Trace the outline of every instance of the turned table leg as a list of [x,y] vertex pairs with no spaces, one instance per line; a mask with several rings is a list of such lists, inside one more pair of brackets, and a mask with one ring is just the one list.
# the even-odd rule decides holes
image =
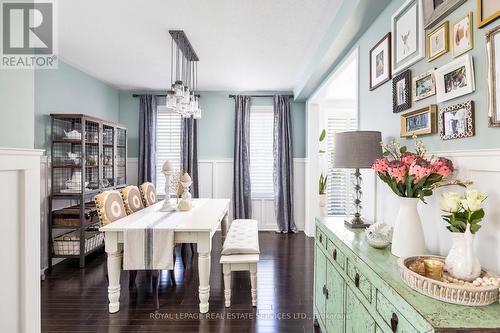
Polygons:
[[119,311],[120,285],[120,276],[122,260],[122,253],[120,248],[115,252],[107,252],[107,265],[109,281],[108,289],[109,309],[109,313],[115,313]]
[[207,313],[209,309],[209,298],[210,288],[209,284],[211,255],[211,234],[201,235],[199,241],[197,245],[198,255],[198,261],[199,283],[199,295],[200,303],[199,305],[200,313]]
[[231,273],[230,264],[223,264],[224,285],[225,305],[226,307],[230,307],[231,297]]

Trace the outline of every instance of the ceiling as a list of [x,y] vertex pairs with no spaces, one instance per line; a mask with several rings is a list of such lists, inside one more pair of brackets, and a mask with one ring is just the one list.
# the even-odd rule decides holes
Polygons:
[[168,30],[177,29],[185,31],[199,57],[199,90],[264,91],[292,91],[297,82],[299,71],[323,36],[330,21],[342,4],[343,0],[149,0],[65,0],[58,2],[59,55],[62,60],[91,75],[120,89],[137,89],[164,90],[170,85],[170,41]]

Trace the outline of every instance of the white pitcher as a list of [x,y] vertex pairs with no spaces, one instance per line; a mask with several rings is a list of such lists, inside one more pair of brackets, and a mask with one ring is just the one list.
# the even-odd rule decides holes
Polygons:
[[472,281],[481,275],[481,265],[473,250],[473,244],[474,236],[470,231],[470,226],[468,223],[464,233],[454,232],[452,234],[452,247],[445,261],[445,270],[455,278],[467,281]]

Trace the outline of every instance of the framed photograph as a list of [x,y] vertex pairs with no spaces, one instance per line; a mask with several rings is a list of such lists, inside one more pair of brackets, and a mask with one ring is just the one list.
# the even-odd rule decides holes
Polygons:
[[427,107],[413,111],[402,114],[400,120],[400,133],[401,137],[410,137],[414,135],[419,135],[436,133],[437,129],[436,122],[436,105],[432,104]]
[[370,90],[374,89],[391,79],[391,34],[390,32],[384,36],[370,51],[369,57],[370,57],[369,63],[370,65]]
[[477,0],[477,25],[479,29],[494,21],[500,16],[500,2],[497,0]]
[[437,23],[444,17],[450,13],[467,0],[423,0],[423,9],[424,23],[425,29],[429,29]]
[[464,55],[441,67],[435,70],[436,89],[437,101],[439,103],[461,96],[471,93],[475,90],[474,70],[472,57],[469,55]]
[[442,108],[440,111],[440,136],[442,140],[456,139],[459,138],[471,137],[475,135],[474,114],[474,106],[473,101],[466,102]]
[[422,5],[422,0],[407,0],[392,16],[391,20],[392,42],[392,71],[393,75],[403,70],[424,57],[424,49],[425,47],[423,38],[424,32],[423,28]]
[[489,117],[489,127],[500,127],[500,25],[495,28],[486,34],[486,41],[488,57],[488,73],[489,107],[488,111]]
[[452,51],[453,57],[459,56],[472,49],[473,47],[473,41],[472,18],[472,12],[470,12],[464,16],[457,21],[453,24],[452,35]]
[[434,69],[425,72],[415,77],[412,82],[413,100],[418,101],[436,94]]
[[449,25],[448,20],[427,35],[427,58],[428,62],[430,62],[444,54],[448,52],[449,48],[449,39],[448,35]]
[[407,110],[411,107],[411,95],[410,91],[411,83],[411,70],[406,70],[393,78],[393,113],[398,113]]

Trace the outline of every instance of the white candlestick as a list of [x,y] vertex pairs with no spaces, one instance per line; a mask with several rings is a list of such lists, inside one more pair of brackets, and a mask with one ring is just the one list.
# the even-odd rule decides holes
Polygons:
[[171,203],[170,196],[170,178],[172,174],[172,171],[162,171],[165,176],[165,196],[164,203],[160,211],[165,212],[169,212],[174,210],[177,208]]

